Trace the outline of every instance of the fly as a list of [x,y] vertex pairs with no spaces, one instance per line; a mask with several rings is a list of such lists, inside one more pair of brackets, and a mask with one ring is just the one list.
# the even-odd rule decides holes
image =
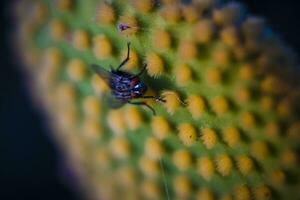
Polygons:
[[120,107],[127,103],[135,105],[140,105],[148,107],[152,112],[154,116],[156,114],[154,109],[144,101],[134,102],[133,103],[132,99],[153,99],[158,102],[165,102],[165,100],[159,96],[145,96],[148,86],[139,78],[144,72],[146,70],[147,64],[145,64],[140,72],[136,74],[132,74],[121,70],[122,67],[129,61],[130,49],[130,41],[127,44],[127,56],[120,64],[116,70],[112,69],[109,71],[98,65],[92,64],[93,70],[107,83],[111,90],[112,97],[109,102],[110,102],[111,107],[116,108]]

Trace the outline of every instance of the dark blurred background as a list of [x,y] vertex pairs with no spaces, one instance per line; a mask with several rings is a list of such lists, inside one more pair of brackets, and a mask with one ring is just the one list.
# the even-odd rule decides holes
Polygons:
[[[1,23],[0,40],[1,44],[0,53],[0,62],[1,66],[0,75],[0,149],[0,199],[8,200],[23,199],[41,199],[45,200],[50,199],[79,199],[77,189],[70,186],[64,177],[66,177],[67,168],[64,163],[64,158],[52,139],[50,131],[46,127],[46,117],[38,109],[33,106],[33,102],[24,84],[24,77],[20,70],[21,66],[19,61],[15,59],[13,46],[10,43],[10,36],[12,32],[14,24],[9,12],[9,6],[14,1],[1,1],[0,19]],[[296,52],[299,56],[300,44],[300,8],[296,0],[285,0],[284,2],[279,0],[239,0],[246,3],[252,14],[264,16],[275,32],[280,33],[285,40]]]
[[11,11],[12,4],[18,1],[2,0],[0,4],[0,17],[1,23],[0,40],[1,44],[0,51],[0,89],[0,186],[0,200],[34,200],[38,199],[47,200],[61,199],[68,200],[79,199],[79,194],[75,187],[76,183],[70,186],[70,181],[65,177],[70,177],[70,171],[67,167],[63,156],[51,135],[50,131],[46,126],[46,117],[34,104],[28,91],[24,74],[21,69],[21,60],[13,53],[17,52],[12,43],[12,35],[15,25]]

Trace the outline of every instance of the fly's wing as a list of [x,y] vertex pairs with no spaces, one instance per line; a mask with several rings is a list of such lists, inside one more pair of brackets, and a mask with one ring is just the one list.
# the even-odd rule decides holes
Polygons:
[[108,85],[110,74],[110,72],[102,67],[98,65],[94,64],[91,65],[91,66],[94,72],[96,72]]
[[[110,93],[106,93],[104,97],[105,102],[107,103],[109,107],[114,108],[114,109],[122,107],[126,102],[117,99]],[[109,71],[98,65],[94,64],[91,65],[91,66],[94,72],[96,72],[107,84],[109,83],[110,73]]]
[[115,98],[111,93],[109,95],[108,93],[105,97],[105,99],[109,107],[112,108],[116,109],[122,107],[126,102],[120,100]]

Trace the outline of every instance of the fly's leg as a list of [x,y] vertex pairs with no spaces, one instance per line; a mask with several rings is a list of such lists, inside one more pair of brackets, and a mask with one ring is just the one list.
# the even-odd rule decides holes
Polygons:
[[130,102],[130,101],[127,103],[134,105],[140,105],[148,107],[152,112],[154,116],[155,114],[156,116],[156,113],[154,109],[149,105],[145,102]]
[[138,98],[147,99],[154,99],[156,101],[164,103],[167,101],[162,98],[163,97],[157,96],[143,96]]
[[142,70],[137,74],[132,77],[133,78],[134,78],[138,77],[142,75],[146,69],[147,65],[147,63],[145,63]]
[[117,70],[118,71],[119,71],[121,67],[125,65],[129,60],[130,50],[130,42],[128,42],[127,45],[127,56],[118,67]]

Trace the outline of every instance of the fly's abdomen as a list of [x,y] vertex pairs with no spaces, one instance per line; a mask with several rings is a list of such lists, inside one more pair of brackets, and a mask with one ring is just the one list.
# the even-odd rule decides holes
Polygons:
[[132,89],[131,80],[127,77],[117,75],[113,75],[110,80],[110,87],[115,98],[122,100],[128,100],[132,99]]
[[109,82],[110,88],[113,90],[122,91],[126,91],[131,89],[131,84],[130,84],[131,82],[129,78],[120,76],[118,75],[112,75]]
[[132,92],[130,90],[126,91],[124,91],[112,90],[112,93],[116,99],[122,100],[126,101],[131,99],[133,98],[132,96]]

